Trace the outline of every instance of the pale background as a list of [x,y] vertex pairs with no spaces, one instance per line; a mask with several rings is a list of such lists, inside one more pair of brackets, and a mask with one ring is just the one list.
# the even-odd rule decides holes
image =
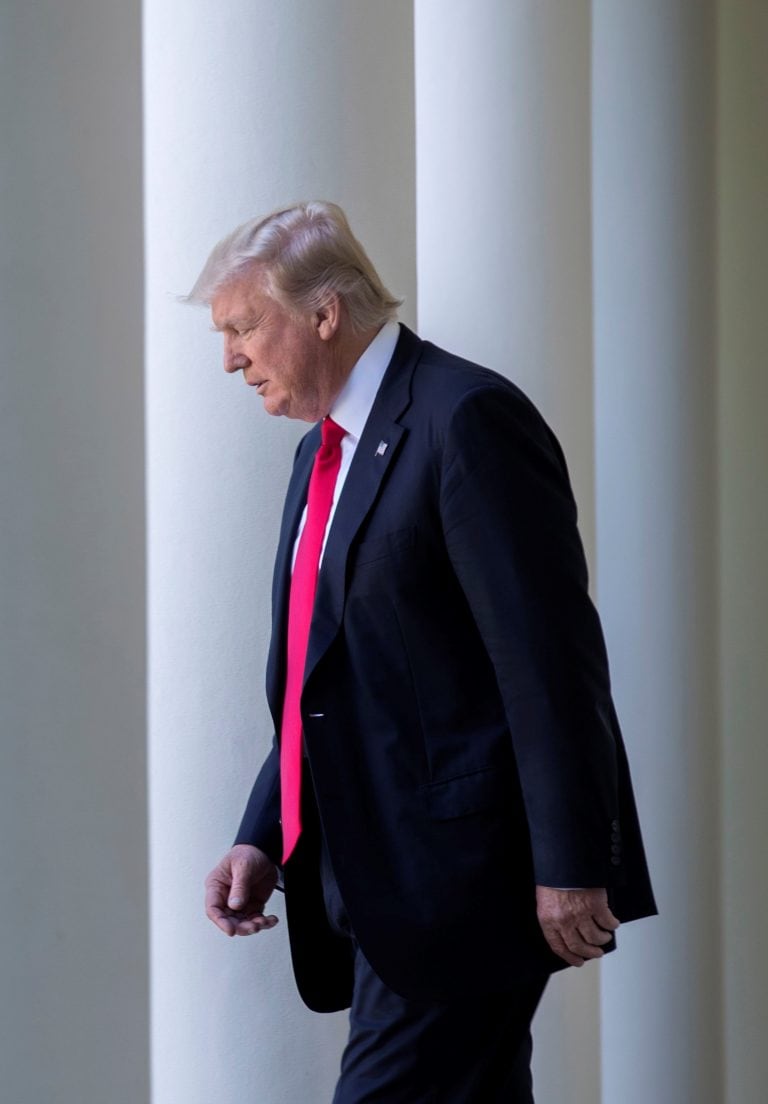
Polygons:
[[9,1104],[318,1104],[330,1100],[346,1018],[314,1016],[301,1006],[290,976],[284,925],[256,940],[226,941],[202,916],[201,878],[230,842],[255,770],[271,736],[263,692],[271,565],[284,486],[301,426],[267,419],[254,395],[220,370],[220,347],[204,312],[179,306],[213,243],[239,221],[300,197],[339,200],[388,284],[407,300],[401,316],[424,336],[510,375],[535,399],[563,442],[570,463],[662,917],[622,929],[617,956],[552,983],[534,1025],[539,1104],[763,1104],[768,1095],[767,800],[768,323],[768,2],[754,0],[145,0],[0,0],[0,518],[0,811],[2,922],[0,933],[0,1097]]

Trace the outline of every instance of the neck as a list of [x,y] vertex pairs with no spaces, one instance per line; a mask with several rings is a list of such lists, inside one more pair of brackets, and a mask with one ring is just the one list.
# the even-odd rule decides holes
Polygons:
[[345,382],[357,362],[379,332],[382,327],[376,327],[359,334],[351,332],[346,336],[344,349],[340,349],[339,363],[343,366]]
[[375,327],[361,333],[350,332],[339,336],[338,343],[334,351],[334,358],[337,368],[335,375],[336,385],[331,404],[336,398],[346,383],[356,363],[377,335],[382,327]]

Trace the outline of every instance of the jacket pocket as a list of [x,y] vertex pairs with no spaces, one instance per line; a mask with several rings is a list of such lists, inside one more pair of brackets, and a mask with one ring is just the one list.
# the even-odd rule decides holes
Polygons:
[[489,767],[443,781],[431,783],[422,787],[426,800],[428,813],[433,819],[444,820],[462,817],[504,804],[505,801],[509,801],[514,791],[508,772],[500,767]]

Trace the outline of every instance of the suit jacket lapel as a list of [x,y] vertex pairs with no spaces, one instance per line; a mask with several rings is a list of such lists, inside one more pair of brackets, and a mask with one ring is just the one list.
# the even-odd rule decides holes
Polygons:
[[347,563],[350,548],[361,525],[374,504],[387,473],[397,461],[402,440],[407,431],[397,421],[410,404],[411,379],[421,348],[421,342],[411,331],[401,325],[401,334],[359,442],[337,506],[327,542],[318,582],[305,671],[305,682],[335,637],[342,620],[346,591]]
[[286,648],[286,632],[293,548],[301,515],[306,503],[308,486],[315,456],[321,440],[319,423],[303,439],[296,459],[287,491],[275,564],[272,589],[272,631],[266,671],[266,686],[268,702],[276,727],[280,723],[285,672]]
[[[336,635],[342,620],[346,587],[346,568],[349,550],[356,534],[374,503],[387,472],[396,461],[405,430],[397,421],[410,404],[411,379],[423,342],[401,323],[401,334],[353,458],[332,523],[319,576],[305,671],[305,681]],[[280,725],[286,649],[286,634],[292,555],[297,529],[306,500],[309,479],[321,437],[319,424],[306,437],[297,459],[288,489],[276,559],[272,596],[273,612],[272,634],[267,665],[267,696],[276,728]]]

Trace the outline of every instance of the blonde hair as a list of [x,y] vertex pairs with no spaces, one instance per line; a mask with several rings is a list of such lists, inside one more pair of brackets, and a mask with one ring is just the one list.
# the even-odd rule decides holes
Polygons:
[[402,300],[394,297],[383,284],[363,247],[353,234],[343,210],[335,203],[311,200],[244,223],[217,244],[211,253],[186,302],[208,304],[225,284],[242,275],[254,264],[263,267],[268,292],[288,309],[296,313],[309,313],[321,308],[335,295],[345,304],[352,328],[357,332],[367,331],[395,317]]

